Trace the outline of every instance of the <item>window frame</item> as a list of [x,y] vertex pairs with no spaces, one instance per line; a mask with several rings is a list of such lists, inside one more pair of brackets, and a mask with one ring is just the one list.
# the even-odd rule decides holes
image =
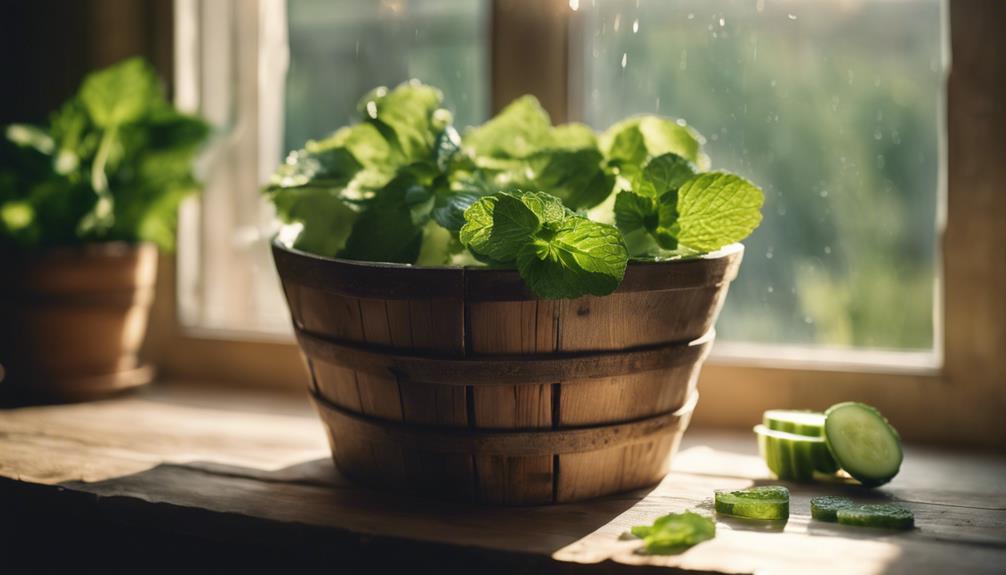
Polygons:
[[[850,398],[879,406],[906,438],[929,442],[998,445],[1006,444],[1006,428],[999,423],[1006,401],[1006,260],[1000,248],[1006,244],[1006,197],[995,184],[1006,180],[1005,148],[992,126],[1006,127],[1006,78],[998,73],[995,54],[1006,53],[1006,40],[995,28],[992,12],[1006,12],[996,0],[947,0],[952,67],[948,82],[946,105],[946,181],[938,215],[938,266],[942,271],[942,286],[937,285],[936,349],[940,365],[924,361],[904,363],[905,357],[869,362],[750,360],[750,354],[714,355],[704,366],[699,387],[702,398],[693,420],[696,425],[738,428],[757,423],[763,410],[773,408],[821,408]],[[240,333],[202,332],[185,327],[179,318],[178,296],[187,285],[178,283],[188,264],[164,256],[147,350],[167,378],[303,388],[307,380],[296,344],[288,338]],[[571,21],[568,0],[493,0],[491,9],[492,107],[494,113],[517,94],[536,93],[557,122],[576,114],[575,103],[568,99]],[[176,78],[178,103],[191,109],[201,104],[191,76],[195,54],[183,50],[193,31],[196,0],[175,0]],[[240,2],[239,17],[254,31],[280,0]],[[261,125],[243,132],[246,157],[263,153],[257,138]],[[182,218],[182,234],[198,219],[198,205],[190,204]],[[502,46],[517,46],[535,58],[503,57]],[[248,76],[237,81],[256,82],[261,66],[245,63]],[[190,238],[180,237],[180,255],[200,248],[185,244]]]

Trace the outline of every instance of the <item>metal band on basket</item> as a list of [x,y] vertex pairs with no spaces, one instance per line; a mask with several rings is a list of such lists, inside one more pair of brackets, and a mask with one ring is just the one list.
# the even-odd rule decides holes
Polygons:
[[463,453],[494,454],[510,456],[531,456],[586,452],[644,442],[657,436],[674,432],[687,426],[698,397],[698,392],[692,392],[685,405],[673,412],[621,423],[556,429],[549,428],[520,431],[434,426],[391,421],[363,415],[341,407],[315,393],[311,394],[322,418],[334,433],[375,442],[391,443],[402,448],[445,453]]
[[480,385],[535,385],[612,377],[681,366],[695,365],[707,356],[714,338],[712,330],[700,338],[689,342],[614,351],[541,354],[512,356],[439,357],[400,354],[393,350],[378,348],[369,345],[323,338],[297,328],[296,334],[300,347],[309,358],[365,373],[393,378],[401,382],[415,381],[457,386]]

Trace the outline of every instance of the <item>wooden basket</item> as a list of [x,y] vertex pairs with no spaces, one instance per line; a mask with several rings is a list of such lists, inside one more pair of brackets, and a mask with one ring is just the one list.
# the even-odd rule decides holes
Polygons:
[[52,400],[69,401],[90,399],[147,383],[153,378],[152,367],[139,364],[137,355],[144,337],[156,280],[157,250],[153,244],[131,244],[114,242],[35,250],[0,252],[0,266],[7,273],[0,282],[0,361],[7,370],[5,386],[20,394]]
[[368,484],[453,499],[512,505],[555,503],[579,500],[654,484],[664,476],[696,402],[695,382],[713,339],[712,327],[744,253],[740,244],[692,261],[630,264],[620,287],[611,296],[539,301],[514,271],[483,268],[432,268],[359,262],[318,257],[274,244],[273,253],[312,381],[312,396],[328,431],[335,462],[345,475]]

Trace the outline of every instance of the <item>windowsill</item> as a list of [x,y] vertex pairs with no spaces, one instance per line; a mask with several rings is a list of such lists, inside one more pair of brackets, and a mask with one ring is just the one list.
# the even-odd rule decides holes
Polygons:
[[[940,376],[942,367],[942,359],[938,351],[911,351],[880,349],[862,349],[806,345],[744,343],[728,341],[717,341],[708,360],[711,365],[741,366],[761,368],[840,372],[929,376]],[[297,345],[290,329],[230,329],[217,327],[183,326],[182,331],[185,337],[208,341],[216,341]]]
[[[160,561],[203,559],[290,564],[320,562],[349,569],[414,568],[434,565],[442,571],[506,570],[629,571],[644,563],[715,572],[929,572],[994,571],[1006,561],[1006,490],[1000,480],[1006,473],[1006,456],[908,447],[902,473],[891,484],[872,491],[836,484],[793,485],[792,517],[782,533],[766,532],[720,522],[717,538],[676,556],[648,557],[633,553],[639,542],[618,540],[623,531],[660,514],[701,505],[714,488],[744,487],[767,476],[749,433],[689,431],[668,477],[659,487],[583,503],[537,508],[492,508],[450,504],[373,491],[350,483],[334,470],[322,430],[303,394],[241,390],[185,384],[160,384],[138,394],[89,404],[12,408],[0,410],[0,500],[14,514],[5,523],[12,531],[2,539],[26,557],[106,562],[158,555]],[[915,510],[918,528],[909,533],[865,532],[812,522],[806,515],[809,496],[839,493],[861,498],[892,497]],[[60,549],[59,555],[33,555],[34,551]]]

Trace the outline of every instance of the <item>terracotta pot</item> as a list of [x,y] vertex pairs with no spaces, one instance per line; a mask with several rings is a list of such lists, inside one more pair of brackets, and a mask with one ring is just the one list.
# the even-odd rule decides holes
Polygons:
[[156,280],[157,250],[154,245],[112,242],[74,247],[0,252],[0,269],[4,269],[4,279],[0,284],[0,361],[7,369],[5,385],[20,394],[68,401],[89,399],[148,383],[152,377],[152,369],[139,363],[137,354],[144,337]]
[[654,484],[664,476],[697,401],[696,378],[713,341],[712,327],[741,261],[743,249],[739,244],[705,257],[686,261],[630,264],[620,288],[610,296],[560,300],[538,300],[513,270],[481,268],[431,268],[350,261],[319,257],[274,244],[273,253],[310,376],[314,400],[328,431],[334,459],[343,474],[367,484],[453,499],[512,505],[554,503],[584,499]]

